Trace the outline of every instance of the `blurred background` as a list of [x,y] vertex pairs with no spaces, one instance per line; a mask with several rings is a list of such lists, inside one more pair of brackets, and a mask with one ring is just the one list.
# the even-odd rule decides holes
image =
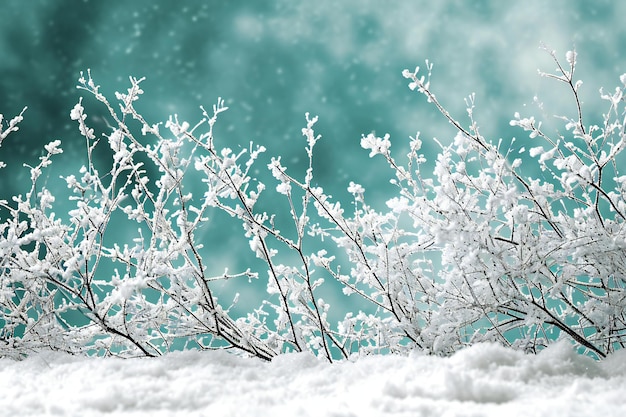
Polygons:
[[[315,165],[318,183],[338,199],[348,198],[346,187],[351,180],[362,184],[373,204],[382,203],[394,190],[387,184],[391,174],[382,160],[371,160],[359,144],[362,133],[391,134],[392,146],[401,161],[410,137],[420,130],[427,153],[438,149],[429,139],[435,137],[445,143],[455,136],[451,126],[416,93],[409,90],[401,71],[423,65],[425,58],[434,63],[431,86],[441,103],[458,119],[467,124],[464,98],[476,92],[476,116],[484,135],[494,141],[516,137],[527,140],[527,134],[508,126],[515,110],[525,115],[542,113],[532,104],[535,95],[544,103],[544,114],[576,115],[566,86],[539,77],[536,70],[553,71],[555,66],[548,54],[538,48],[543,41],[563,59],[567,50],[576,49],[579,54],[578,77],[584,81],[581,96],[593,109],[600,86],[612,90],[626,70],[626,31],[623,24],[626,2],[600,0],[448,1],[312,0],[237,1],[73,0],[4,0],[0,9],[0,113],[9,119],[28,106],[20,131],[8,137],[0,150],[0,159],[8,164],[0,173],[0,199],[27,192],[30,172],[22,164],[36,164],[45,143],[60,138],[65,152],[48,173],[49,186],[67,191],[58,176],[76,172],[85,162],[85,143],[68,114],[82,93],[75,89],[80,72],[88,69],[108,97],[129,87],[128,76],[145,77],[145,94],[137,106],[151,123],[165,121],[172,113],[193,124],[202,117],[199,105],[209,108],[222,96],[231,110],[223,114],[217,125],[219,145],[235,149],[252,141],[268,148],[267,157],[278,154],[293,173],[303,172],[307,163],[301,131],[306,111],[321,118],[315,129],[324,139],[318,144]],[[218,220],[203,238],[216,272],[241,269],[253,258],[239,224]],[[89,97],[84,102],[89,123],[100,133],[107,133],[105,112]],[[99,156],[105,165],[109,154]]]

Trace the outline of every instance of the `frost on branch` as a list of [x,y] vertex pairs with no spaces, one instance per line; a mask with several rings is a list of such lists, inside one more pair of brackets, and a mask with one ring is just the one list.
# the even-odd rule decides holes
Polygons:
[[[6,122],[5,122],[3,114],[0,114],[0,147],[6,137],[10,134],[19,130],[19,124],[23,119],[23,115],[26,110],[26,106],[19,115]],[[5,167],[5,163],[0,160],[0,169]]]
[[[466,99],[468,121],[457,121],[442,106],[430,87],[431,63],[426,73],[403,71],[411,89],[423,94],[458,131],[450,144],[441,146],[432,170],[427,171],[419,133],[410,139],[409,151],[401,164],[393,154],[391,136],[363,135],[361,145],[371,157],[383,157],[396,177],[390,183],[396,192],[381,211],[368,204],[366,186],[354,180],[345,185],[350,202],[332,198],[315,179],[313,169],[314,147],[322,137],[314,131],[317,118],[306,114],[302,136],[309,167],[300,176],[284,165],[279,155],[264,159],[265,147],[252,144],[247,148],[233,149],[214,135],[214,127],[226,107],[222,98],[194,125],[173,116],[164,123],[150,123],[134,108],[143,93],[142,79],[128,78],[131,86],[109,103],[89,73],[79,78],[79,89],[94,96],[108,112],[111,131],[95,132],[80,99],[70,114],[86,144],[86,161],[79,171],[64,177],[69,197],[37,183],[45,168],[62,157],[61,141],[47,143],[37,165],[30,167],[31,186],[8,202],[0,201],[7,214],[0,224],[0,355],[19,357],[44,348],[96,355],[155,356],[180,348],[227,349],[268,360],[285,351],[310,351],[330,361],[375,353],[404,353],[416,349],[444,356],[475,342],[494,341],[528,351],[537,351],[558,338],[569,338],[582,352],[601,358],[626,343],[626,201],[626,175],[620,172],[625,144],[624,101],[625,75],[613,93],[600,92],[608,107],[599,125],[585,125],[579,91],[582,83],[574,80],[576,53],[567,52],[564,68],[553,51],[556,73],[541,73],[569,91],[576,114],[563,117],[565,132],[553,135],[542,130],[542,121],[516,112],[510,125],[524,129],[530,137],[514,159],[511,151],[481,135],[474,115],[475,96]],[[209,266],[218,262],[197,236],[218,215],[220,221],[237,221],[249,249],[251,265],[263,265],[262,269],[208,276]],[[92,152],[103,145],[111,152],[110,166],[101,173],[93,163]],[[0,146],[22,119],[22,114],[0,125]],[[63,216],[55,215],[56,202],[70,200],[73,207]],[[258,165],[267,169],[270,186],[255,178]],[[238,290],[234,296],[223,293],[224,282],[234,282]],[[128,230],[126,241],[113,241],[113,230]],[[245,303],[238,302],[251,286],[255,286]],[[328,302],[333,291],[341,303]]]

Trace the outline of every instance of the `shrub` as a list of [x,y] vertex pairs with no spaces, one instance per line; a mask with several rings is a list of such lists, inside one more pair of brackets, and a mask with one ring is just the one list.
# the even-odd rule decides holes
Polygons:
[[[419,134],[412,138],[404,165],[392,157],[390,136],[363,135],[360,145],[374,156],[385,158],[395,176],[390,185],[398,192],[381,212],[366,202],[364,187],[351,181],[347,189],[353,202],[349,211],[315,184],[312,160],[319,136],[314,130],[317,118],[307,115],[303,133],[309,166],[302,178],[290,175],[278,156],[266,165],[276,182],[269,190],[251,174],[265,148],[259,145],[237,151],[222,146],[213,131],[219,115],[227,109],[221,99],[193,126],[172,116],[166,123],[151,124],[135,109],[143,79],[130,78],[130,89],[116,94],[117,106],[103,95],[89,73],[80,76],[79,87],[103,105],[110,116],[111,132],[97,135],[90,126],[81,99],[70,113],[86,143],[87,161],[77,174],[64,177],[73,207],[64,217],[55,216],[55,194],[37,180],[62,150],[59,141],[48,143],[38,165],[30,168],[32,184],[25,194],[0,203],[7,213],[0,226],[0,354],[19,357],[42,348],[99,355],[154,356],[179,348],[231,349],[267,360],[285,351],[310,351],[329,360],[371,353],[401,353],[416,349],[444,356],[475,342],[494,341],[525,351],[537,351],[558,338],[568,338],[584,352],[602,358],[625,343],[626,216],[626,175],[620,175],[618,158],[626,139],[623,102],[626,73],[613,93],[600,92],[608,107],[600,125],[584,126],[579,82],[574,80],[576,52],[567,52],[565,67],[551,51],[558,72],[541,74],[567,86],[577,111],[574,118],[563,117],[566,131],[552,135],[541,130],[541,121],[515,114],[511,124],[527,131],[533,144],[518,157],[482,136],[473,117],[474,97],[467,98],[469,126],[454,119],[438,101],[430,86],[431,63],[425,72],[404,70],[410,88],[424,95],[458,131],[452,143],[440,147],[432,173],[427,172]],[[241,223],[252,253],[266,266],[266,276],[252,270],[209,277],[207,263],[210,250],[204,250],[196,232],[217,212],[224,212]],[[251,307],[223,301],[217,283],[245,279],[265,282],[266,290]],[[340,291],[359,300],[360,311],[327,303],[320,295]],[[101,173],[91,157],[95,149],[104,145],[111,149],[111,165]],[[128,242],[111,242],[112,229],[138,230]],[[0,129],[0,142],[17,129],[22,113]],[[332,323],[338,310],[344,318]]]

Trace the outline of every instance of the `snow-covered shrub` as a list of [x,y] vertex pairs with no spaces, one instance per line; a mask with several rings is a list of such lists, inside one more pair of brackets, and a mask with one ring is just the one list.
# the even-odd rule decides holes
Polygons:
[[[99,135],[90,127],[81,99],[70,113],[86,142],[87,160],[78,173],[65,177],[73,208],[65,215],[54,214],[55,195],[36,181],[62,150],[58,140],[47,145],[38,165],[30,168],[32,184],[25,194],[0,203],[7,214],[0,224],[0,354],[17,357],[46,347],[76,353],[129,356],[155,356],[178,348],[231,349],[267,360],[285,351],[311,351],[330,360],[368,353],[405,352],[415,348],[443,356],[475,342],[488,340],[535,352],[559,337],[568,338],[586,352],[600,358],[626,343],[626,231],[626,175],[619,175],[619,157],[626,139],[623,100],[626,74],[613,94],[601,93],[608,106],[601,125],[584,126],[578,82],[573,79],[577,54],[568,51],[564,68],[551,51],[558,68],[556,74],[542,74],[568,86],[578,114],[564,119],[566,130],[553,136],[541,130],[541,122],[516,114],[511,124],[530,132],[529,142],[519,159],[481,135],[473,115],[473,97],[468,98],[468,127],[447,113],[433,93],[429,83],[432,66],[427,61],[427,74],[404,70],[410,88],[423,94],[459,132],[450,145],[442,145],[431,174],[426,168],[419,134],[412,138],[405,164],[392,157],[390,136],[363,135],[361,144],[372,156],[385,158],[395,175],[391,185],[397,192],[381,213],[366,202],[364,186],[353,182],[346,184],[354,202],[348,209],[332,198],[314,180],[313,164],[317,118],[306,115],[305,150],[310,165],[301,179],[290,174],[278,156],[266,165],[276,182],[269,187],[253,177],[265,148],[251,144],[249,149],[232,150],[213,133],[219,114],[227,109],[221,99],[195,126],[172,117],[165,123],[149,123],[134,107],[143,92],[140,79],[131,78],[128,92],[116,94],[117,105],[106,99],[89,73],[79,79],[80,87],[108,109],[111,131]],[[196,234],[215,212],[224,212],[241,224],[252,252],[267,268],[209,277],[207,254]],[[248,281],[266,280],[266,290],[252,307],[221,299],[217,283],[233,279]],[[360,311],[326,302],[320,294],[335,290],[359,301]],[[101,172],[91,158],[97,146],[109,146],[112,164]],[[111,241],[112,229],[138,230],[128,242]],[[0,129],[0,142],[17,129],[22,114]],[[532,163],[542,169],[538,177]],[[329,317],[344,316],[335,323]]]

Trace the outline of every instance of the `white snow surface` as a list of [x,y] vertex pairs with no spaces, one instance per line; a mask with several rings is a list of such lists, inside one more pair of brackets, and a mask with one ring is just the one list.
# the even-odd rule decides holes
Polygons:
[[269,362],[240,357],[221,351],[189,351],[172,353],[159,358],[140,358],[132,359],[79,357],[49,352],[39,353],[21,361],[0,358],[0,415],[5,416],[296,416],[508,416],[626,416],[626,350],[620,351],[600,362],[576,354],[567,343],[559,342],[536,355],[528,355],[493,344],[474,345],[446,359],[417,353],[406,357],[392,355],[363,357],[353,362],[346,361],[330,364],[305,353],[285,354]]

